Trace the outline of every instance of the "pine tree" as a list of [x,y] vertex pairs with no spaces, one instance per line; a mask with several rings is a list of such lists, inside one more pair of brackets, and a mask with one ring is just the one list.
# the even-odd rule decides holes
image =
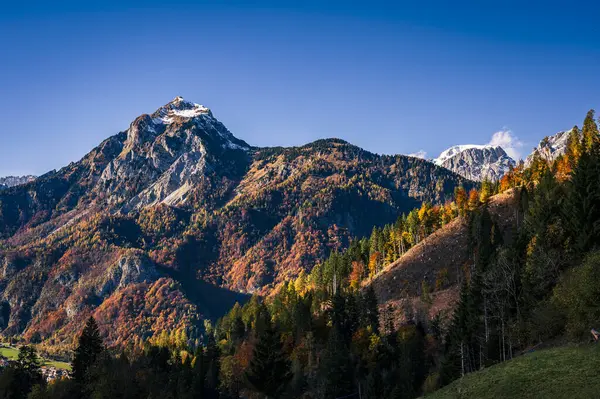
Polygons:
[[290,369],[290,364],[284,354],[279,335],[269,321],[260,336],[253,352],[253,357],[245,374],[245,377],[251,389],[258,393],[265,395],[266,398],[280,398],[292,376]]
[[364,292],[361,305],[361,323],[364,328],[370,327],[374,333],[378,333],[379,329],[379,319],[378,304],[376,295],[374,290],[371,284]]
[[193,397],[199,399],[203,397],[204,389],[205,374],[204,359],[204,351],[202,346],[198,346],[196,350],[194,355],[194,359],[192,362],[192,380],[190,392]]
[[204,396],[208,398],[218,397],[219,378],[220,368],[220,352],[215,340],[214,336],[211,331],[207,331],[208,340],[202,363],[205,368],[204,389]]
[[72,376],[75,381],[79,383],[85,382],[87,373],[89,369],[94,363],[98,357],[103,351],[104,347],[97,324],[94,318],[91,315],[85,326],[79,339],[72,363]]
[[330,331],[326,349],[323,355],[320,366],[320,378],[322,385],[322,397],[327,398],[332,398],[343,397],[354,392],[353,375],[353,369],[348,347],[345,342],[343,334],[337,325],[334,325]]
[[592,149],[583,153],[576,167],[573,172],[564,209],[564,219],[568,226],[570,234],[575,244],[575,249],[583,252],[598,244],[600,240],[600,154],[598,154],[598,143]]
[[9,366],[0,373],[1,379],[5,381],[0,381],[0,397],[13,398],[17,399],[26,398],[34,386],[44,382],[41,372],[41,363],[36,351],[32,346],[21,346],[19,350],[18,358],[14,364]]
[[587,112],[582,129],[583,141],[584,148],[589,151],[593,146],[600,143],[600,136],[599,132],[598,127],[594,118],[595,111],[593,109]]

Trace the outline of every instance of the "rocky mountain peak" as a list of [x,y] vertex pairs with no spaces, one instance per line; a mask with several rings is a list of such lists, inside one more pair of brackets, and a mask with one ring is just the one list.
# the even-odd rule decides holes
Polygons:
[[107,194],[111,203],[125,205],[123,209],[138,208],[162,202],[172,205],[180,204],[186,200],[200,181],[208,175],[237,176],[246,166],[249,161],[248,154],[249,146],[243,141],[238,139],[220,122],[214,117],[209,109],[201,105],[177,97],[173,100],[157,109],[154,113],[141,115],[132,122],[128,130],[120,152],[106,167],[101,174],[99,189]]
[[483,145],[456,145],[442,152],[439,157],[433,160],[435,164],[442,166],[466,178],[476,181],[480,181],[487,179],[494,181],[498,180],[508,171],[510,167],[515,165],[515,161],[507,154],[503,148],[499,146]]
[[550,162],[553,161],[561,155],[565,154],[567,147],[567,141],[572,129],[569,130],[562,131],[550,136],[548,136],[541,140],[537,147],[534,148],[532,153],[525,159],[525,166],[529,166],[533,160],[535,154],[537,153],[544,159]]
[[179,120],[191,119],[202,116],[207,116],[212,117],[212,114],[210,110],[202,105],[187,101],[178,96],[170,102],[159,108],[152,116],[156,123],[169,124]]

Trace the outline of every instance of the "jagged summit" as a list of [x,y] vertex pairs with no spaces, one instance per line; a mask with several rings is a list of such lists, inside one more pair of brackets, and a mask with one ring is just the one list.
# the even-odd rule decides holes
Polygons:
[[477,149],[492,148],[492,146],[486,145],[482,145],[469,144],[465,145],[456,145],[449,148],[443,151],[437,158],[433,159],[433,162],[437,165],[442,166],[445,161],[449,159],[463,151],[470,149]]
[[105,167],[100,177],[99,190],[104,190],[111,203],[122,205],[122,210],[127,210],[162,203],[173,205],[185,203],[194,192],[196,186],[208,175],[226,177],[238,176],[249,161],[247,151],[251,148],[243,141],[238,139],[219,121],[214,117],[209,109],[201,105],[187,101],[179,96],[150,114],[142,115],[134,120],[127,131],[120,153]]
[[532,153],[525,159],[525,166],[529,166],[533,160],[535,153],[539,154],[544,159],[548,161],[553,161],[561,155],[565,154],[567,147],[567,141],[572,129],[559,132],[551,136],[548,136],[541,140],[537,147],[534,148]]
[[190,119],[205,115],[212,118],[213,116],[210,110],[205,106],[184,100],[182,96],[177,96],[170,102],[159,108],[156,112],[152,114],[153,122],[157,124],[168,124],[172,123],[180,118],[185,119]]
[[515,165],[515,161],[508,155],[502,147],[489,145],[456,145],[442,152],[439,157],[432,161],[436,164],[446,168],[470,180],[479,181],[486,179],[497,181],[508,171],[510,167]]

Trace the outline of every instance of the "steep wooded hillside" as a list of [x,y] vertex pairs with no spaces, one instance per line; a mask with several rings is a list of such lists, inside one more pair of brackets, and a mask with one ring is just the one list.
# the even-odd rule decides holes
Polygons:
[[[396,261],[385,268],[370,281],[366,282],[366,286],[371,285],[375,290],[382,313],[392,308],[397,324],[402,321],[406,303],[412,303],[411,308],[427,308],[430,317],[446,310],[451,310],[458,299],[460,288],[465,276],[474,265],[474,252],[471,246],[471,231],[470,217],[460,216],[431,234],[409,250]],[[518,226],[522,222],[516,202],[518,198],[513,189],[491,197],[485,207],[500,228],[504,241],[509,242]],[[428,297],[429,304],[423,304],[424,295]]]

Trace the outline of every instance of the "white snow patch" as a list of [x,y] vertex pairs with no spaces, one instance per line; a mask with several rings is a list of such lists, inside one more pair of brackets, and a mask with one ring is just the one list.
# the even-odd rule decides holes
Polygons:
[[168,104],[159,111],[159,116],[152,119],[153,123],[156,124],[168,125],[174,122],[176,117],[177,118],[191,119],[199,117],[204,117],[210,115],[210,109],[202,105],[185,101],[182,97],[177,97],[169,104],[171,104],[178,108],[170,108]]
[[171,112],[173,115],[185,118],[192,118],[198,116],[202,114],[206,114],[209,111],[208,108],[201,106],[203,105],[194,104],[194,108],[192,109],[180,110],[172,110]]

